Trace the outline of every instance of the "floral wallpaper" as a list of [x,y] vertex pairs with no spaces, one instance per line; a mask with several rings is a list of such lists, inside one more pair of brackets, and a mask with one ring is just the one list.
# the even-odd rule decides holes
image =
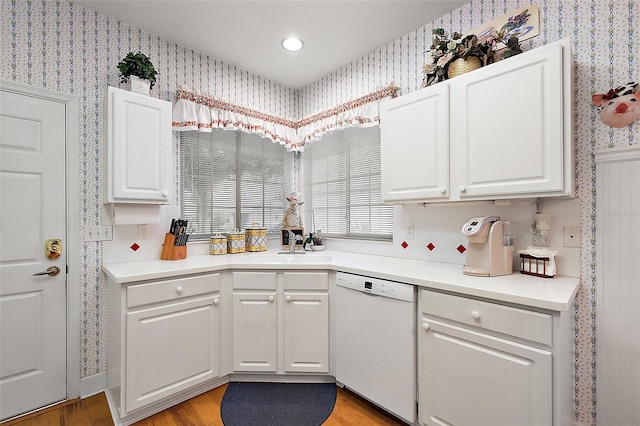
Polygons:
[[[183,84],[230,102],[282,117],[305,117],[394,83],[405,93],[417,90],[422,78],[422,67],[431,39],[431,30],[438,27],[463,32],[527,4],[535,4],[540,10],[540,35],[522,43],[526,50],[566,37],[571,37],[575,62],[575,140],[577,151],[578,196],[580,200],[582,240],[580,267],[582,284],[577,297],[575,337],[575,421],[581,424],[595,424],[596,413],[595,394],[595,181],[594,150],[640,144],[639,123],[620,129],[609,128],[600,122],[591,103],[591,94],[604,92],[630,80],[640,80],[638,28],[640,21],[640,4],[635,0],[474,0],[460,8],[397,39],[337,70],[301,90],[290,89],[233,66],[62,0],[1,0],[1,78],[78,95],[80,102],[80,137],[81,227],[101,224],[102,146],[102,101],[107,85],[119,86],[116,64],[127,52],[141,50],[149,55],[159,71],[159,81],[152,91],[153,96],[173,101],[177,87]],[[102,247],[100,243],[84,242],[81,249],[81,376],[85,377],[106,371],[106,315],[105,282],[101,273]]]
[[[117,63],[130,51],[142,51],[150,57],[158,72],[158,80],[151,92],[152,96],[171,101],[175,100],[176,89],[182,84],[236,104],[243,105],[277,116],[296,117],[297,92],[231,65],[183,47],[66,1],[42,0],[2,0],[0,9],[1,23],[1,42],[0,78],[77,95],[79,99],[80,127],[79,131],[80,155],[80,236],[84,235],[84,227],[102,224],[102,170],[103,100],[107,86],[124,87],[119,81]],[[102,242],[81,242],[80,254],[81,300],[81,378],[107,371],[106,284],[101,268],[103,253]]]
[[[575,63],[575,139],[577,155],[577,194],[581,203],[581,252],[580,267],[582,284],[577,295],[575,337],[575,420],[580,424],[596,424],[595,385],[595,305],[595,167],[593,159],[594,150],[628,146],[640,144],[640,121],[623,129],[614,129],[601,123],[591,102],[592,93],[605,93],[610,89],[630,81],[640,81],[640,46],[638,28],[640,21],[640,3],[633,0],[473,0],[455,11],[410,33],[329,74],[301,90],[301,114],[305,116],[393,82],[405,93],[417,90],[422,80],[422,67],[425,61],[424,52],[430,48],[432,29],[441,27],[448,31],[464,32],[527,4],[538,6],[540,17],[540,35],[522,43],[524,51],[567,37],[571,38]],[[498,120],[500,106],[495,106]]]

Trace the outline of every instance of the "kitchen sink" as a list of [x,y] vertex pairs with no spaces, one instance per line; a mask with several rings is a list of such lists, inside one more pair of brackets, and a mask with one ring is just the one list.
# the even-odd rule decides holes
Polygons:
[[281,252],[275,255],[269,254],[252,254],[240,260],[243,263],[268,264],[319,264],[328,263],[332,260],[330,255],[319,255],[309,254],[304,256],[301,254],[307,254],[302,252],[291,253],[287,252]]

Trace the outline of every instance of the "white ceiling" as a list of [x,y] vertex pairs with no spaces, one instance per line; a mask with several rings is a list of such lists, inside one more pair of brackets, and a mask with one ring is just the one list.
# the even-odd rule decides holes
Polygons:
[[[442,0],[354,0],[348,1],[326,0],[322,1],[302,0],[276,1],[172,0],[71,0],[75,3],[186,47],[205,54],[294,89],[303,87],[382,46],[450,12],[468,1]],[[280,44],[281,40],[291,35],[296,35],[304,40],[305,48],[295,53],[285,51]]]

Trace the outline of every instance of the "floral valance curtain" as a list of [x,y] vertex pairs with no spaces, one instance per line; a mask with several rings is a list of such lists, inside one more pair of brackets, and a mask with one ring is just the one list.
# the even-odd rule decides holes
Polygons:
[[330,109],[299,120],[290,120],[257,111],[183,89],[177,91],[177,100],[173,107],[173,131],[195,130],[210,133],[212,128],[224,128],[259,134],[285,146],[289,151],[303,151],[305,143],[319,139],[323,134],[335,130],[354,126],[367,127],[379,124],[379,101],[388,96],[395,97],[400,88],[392,85]]

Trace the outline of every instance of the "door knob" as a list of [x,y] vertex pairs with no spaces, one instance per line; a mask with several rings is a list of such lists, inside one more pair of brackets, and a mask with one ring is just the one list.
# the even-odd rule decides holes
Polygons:
[[60,268],[56,266],[50,266],[46,271],[38,272],[39,273],[34,273],[33,276],[39,276],[44,275],[55,276],[59,274],[60,270]]

